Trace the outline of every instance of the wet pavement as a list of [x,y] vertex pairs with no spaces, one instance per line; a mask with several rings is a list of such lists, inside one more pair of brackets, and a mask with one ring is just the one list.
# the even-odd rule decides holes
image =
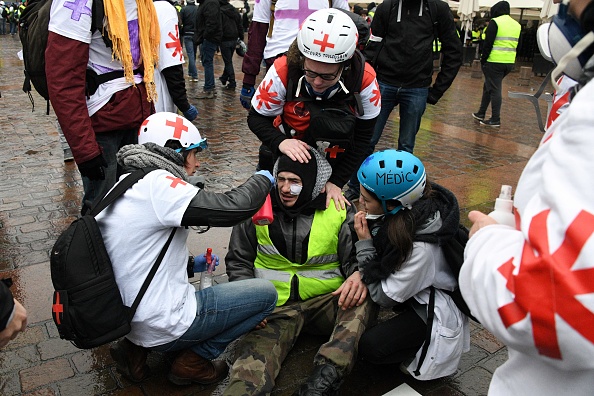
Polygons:
[[[23,80],[22,63],[15,54],[20,48],[19,38],[0,35],[0,171],[0,277],[12,276],[14,282],[13,293],[29,311],[28,329],[0,351],[0,395],[85,395],[98,394],[121,395],[209,395],[220,391],[221,385],[179,387],[169,383],[166,378],[171,357],[156,352],[148,356],[153,375],[142,384],[132,384],[117,373],[106,346],[90,350],[80,350],[60,338],[51,319],[51,284],[48,254],[57,236],[78,214],[83,187],[74,162],[64,162],[53,113],[45,116],[45,101],[35,93],[35,112],[21,88]],[[506,91],[535,92],[544,77],[532,77],[529,86],[519,86],[517,71],[504,80],[504,96],[500,129],[482,127],[469,115],[478,109],[483,80],[471,77],[471,67],[464,66],[451,87],[437,105],[428,107],[417,140],[415,152],[425,163],[429,177],[453,191],[460,202],[462,219],[467,223],[466,214],[474,208],[489,212],[502,184],[515,185],[526,162],[535,149],[541,137],[533,106],[526,100],[507,98]],[[195,123],[203,135],[209,139],[210,147],[201,157],[201,174],[206,176],[208,190],[224,191],[245,181],[254,171],[259,143],[246,124],[246,111],[239,105],[239,91],[225,90],[217,81],[217,98],[210,100],[191,99],[202,90],[202,82],[186,82],[191,101],[201,114]],[[423,382],[405,376],[394,366],[373,366],[359,362],[342,387],[341,395],[382,395],[405,382],[422,395],[485,395],[493,372],[507,357],[505,346],[479,325],[472,323],[471,352],[464,354],[457,374],[439,380]],[[313,355],[323,340],[317,337],[305,336],[300,338],[281,371],[274,395],[288,395],[306,378],[312,367]],[[198,255],[210,246],[217,255],[225,256],[230,228],[210,229],[204,234],[192,233],[189,242],[191,252]],[[396,147],[398,114],[394,111],[377,149]],[[222,58],[215,56],[215,73],[217,77],[222,73]],[[217,270],[217,282],[226,281],[222,264]],[[235,58],[236,76],[241,81],[240,59]]]

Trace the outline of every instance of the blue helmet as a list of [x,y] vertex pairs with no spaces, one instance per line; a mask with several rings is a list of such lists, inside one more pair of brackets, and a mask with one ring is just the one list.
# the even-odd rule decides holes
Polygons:
[[[414,155],[405,151],[391,149],[374,153],[364,160],[357,173],[358,180],[366,189],[374,193],[381,202],[385,213],[393,214],[404,208],[411,209],[413,204],[419,200],[423,195],[426,183],[426,173],[423,163]],[[398,200],[401,204],[389,212],[386,207],[387,200]]]

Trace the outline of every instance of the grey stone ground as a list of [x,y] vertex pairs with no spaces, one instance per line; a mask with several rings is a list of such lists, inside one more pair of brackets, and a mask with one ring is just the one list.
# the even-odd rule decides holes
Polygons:
[[[79,209],[82,187],[74,162],[64,162],[53,115],[44,115],[45,102],[34,93],[36,107],[33,113],[27,97],[21,90],[23,78],[22,64],[15,55],[21,46],[16,37],[0,36],[0,184],[0,277],[11,276],[15,282],[14,293],[29,311],[29,324],[27,330],[0,352],[0,395],[7,395],[210,395],[217,387],[190,386],[177,388],[165,379],[170,357],[154,353],[148,359],[154,375],[140,385],[132,385],[116,372],[106,346],[87,351],[79,350],[66,341],[60,340],[51,318],[51,287],[48,253],[57,236],[75,217]],[[453,191],[459,199],[463,219],[471,209],[490,211],[501,184],[515,185],[527,160],[534,151],[541,136],[537,126],[534,109],[526,100],[504,98],[501,129],[484,129],[469,116],[477,110],[483,81],[471,77],[470,67],[464,66],[450,89],[436,106],[428,106],[414,152],[425,162],[430,177]],[[239,92],[226,90],[217,85],[218,97],[213,100],[191,100],[201,113],[195,124],[210,141],[210,148],[203,155],[201,172],[206,175],[208,190],[223,191],[239,184],[254,172],[259,142],[246,126],[246,113],[239,104]],[[342,388],[342,395],[382,395],[405,381],[422,395],[485,395],[492,373],[507,357],[506,348],[480,325],[472,324],[472,350],[464,355],[457,374],[436,381],[420,382],[401,375],[395,366],[377,367],[358,363]],[[284,365],[274,395],[289,395],[310,372],[314,353],[323,340],[316,337],[302,336]],[[193,234],[190,239],[191,250],[196,255],[211,246],[221,256],[225,255],[229,229],[215,229],[201,235]],[[394,111],[377,149],[394,147],[397,137],[398,114]],[[544,77],[532,77],[529,87],[519,87],[517,71],[504,80],[504,90],[534,92]],[[202,83],[186,83],[191,99],[202,89]],[[222,72],[222,59],[215,57],[216,77]],[[226,281],[222,264],[217,271],[219,281]],[[235,58],[237,77],[241,81],[240,60]]]

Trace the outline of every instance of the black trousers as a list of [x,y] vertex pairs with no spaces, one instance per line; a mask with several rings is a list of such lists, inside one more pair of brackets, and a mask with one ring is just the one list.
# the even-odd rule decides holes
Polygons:
[[393,364],[400,363],[414,356],[421,347],[425,340],[427,324],[412,310],[408,310],[367,330],[360,339],[359,348],[359,356],[363,359],[375,364]]
[[485,116],[487,109],[490,103],[492,112],[491,119],[498,122],[500,121],[500,115],[502,100],[502,80],[510,73],[513,68],[514,64],[496,63],[487,62],[481,66],[485,79],[483,87],[482,98],[478,113]]

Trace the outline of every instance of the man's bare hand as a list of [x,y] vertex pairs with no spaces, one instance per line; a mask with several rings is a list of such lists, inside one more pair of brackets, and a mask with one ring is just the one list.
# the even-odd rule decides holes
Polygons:
[[14,310],[14,314],[12,320],[8,323],[6,328],[0,333],[0,348],[4,347],[11,340],[17,337],[18,333],[24,331],[27,325],[27,313],[25,308],[15,299],[14,301],[15,305]]
[[368,292],[366,285],[362,282],[360,272],[356,270],[337,290],[332,293],[333,296],[339,295],[338,306],[345,310],[346,310],[355,306],[360,306],[364,301],[367,296]]
[[325,186],[322,191],[327,194],[326,203],[326,209],[330,204],[331,199],[333,199],[335,204],[336,210],[339,211],[346,208],[347,205],[351,207],[351,203],[343,196],[341,188],[330,182],[326,182]]
[[257,330],[265,328],[267,324],[267,319],[265,319],[261,321],[255,328]]
[[308,163],[311,158],[311,154],[308,148],[308,144],[300,140],[296,139],[286,139],[281,142],[279,146],[279,150],[284,154],[288,156],[291,160],[300,162],[301,163]]
[[479,230],[484,227],[489,225],[498,224],[496,220],[489,216],[479,211],[471,211],[468,215],[469,220],[473,223],[469,233],[469,237],[471,237]]

